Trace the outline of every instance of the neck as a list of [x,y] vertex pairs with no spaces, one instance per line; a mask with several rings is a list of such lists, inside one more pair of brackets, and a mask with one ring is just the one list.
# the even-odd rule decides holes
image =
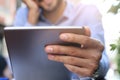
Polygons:
[[45,17],[46,18],[52,23],[54,23],[52,24],[56,23],[63,14],[64,10],[66,6],[66,4],[64,0],[57,6],[57,7],[54,11],[50,12],[43,12],[43,14]]

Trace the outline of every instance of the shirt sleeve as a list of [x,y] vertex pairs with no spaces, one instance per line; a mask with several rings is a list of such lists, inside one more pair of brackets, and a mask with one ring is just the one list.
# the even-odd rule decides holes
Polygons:
[[23,7],[19,8],[17,12],[14,20],[14,25],[13,23],[14,27],[23,26],[33,26],[28,22],[27,18],[28,20],[28,8],[26,7]]

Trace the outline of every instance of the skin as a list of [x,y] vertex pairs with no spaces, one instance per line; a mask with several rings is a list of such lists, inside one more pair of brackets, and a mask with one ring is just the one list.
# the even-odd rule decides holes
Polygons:
[[3,17],[0,16],[0,24],[4,24],[4,20],[5,21]]
[[59,18],[60,18],[64,11],[66,4],[64,1],[65,0],[43,0],[39,2],[38,0],[23,0],[23,2],[27,5],[29,9],[28,18],[28,22],[32,24],[33,25],[37,24],[39,16],[40,16],[40,12],[39,8],[42,8],[44,16],[50,21],[52,21],[50,22],[54,24]]
[[[79,76],[88,77],[92,76],[94,72],[95,72],[99,65],[103,50],[104,50],[104,46],[97,40],[91,38],[90,35],[90,31],[88,27],[85,27],[85,35],[80,35],[72,33],[63,33],[59,36],[62,41],[66,42],[70,42],[84,45],[81,47],[83,48],[79,47],[69,46],[53,45],[49,45],[45,47],[45,50],[48,55],[48,59],[51,60],[63,63],[67,69],[75,73]],[[23,0],[28,7],[29,8],[28,21],[33,25],[37,24],[39,15],[40,15],[39,8],[41,7],[43,10],[43,14],[47,19],[53,23],[61,17],[64,11],[66,4],[64,0],[44,0],[40,2],[33,0]],[[53,18],[54,15],[54,20]],[[59,2],[59,6],[58,4]]]
[[4,73],[3,71],[4,77],[9,78],[11,80],[12,80],[13,77],[11,72],[9,68],[9,66],[7,66],[4,71]]

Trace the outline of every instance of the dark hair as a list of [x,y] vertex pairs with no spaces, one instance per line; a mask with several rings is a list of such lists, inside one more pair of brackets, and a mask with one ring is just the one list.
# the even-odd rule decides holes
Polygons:
[[6,67],[7,67],[7,63],[4,57],[0,55],[0,77],[4,77],[3,73]]

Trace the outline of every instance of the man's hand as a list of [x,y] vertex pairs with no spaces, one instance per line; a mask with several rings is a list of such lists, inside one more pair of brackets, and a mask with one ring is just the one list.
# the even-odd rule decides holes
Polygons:
[[[68,46],[54,45],[50,45],[46,46],[45,50],[48,54],[48,59],[55,61],[61,62],[64,63],[65,67],[69,70],[75,73],[80,76],[85,77],[91,77],[94,73],[98,67],[99,65],[100,60],[102,55],[103,49],[104,51],[104,46],[98,41],[89,37],[90,36],[81,35],[79,35],[71,33],[64,33],[60,35],[60,39],[66,42],[69,42],[81,44],[83,45],[80,47]],[[88,30],[86,33],[88,35],[89,31],[90,30],[87,29],[85,30]]]
[[38,8],[37,1],[35,0],[23,0],[23,1],[27,6],[29,9],[28,18],[28,22],[33,25],[35,25],[38,21],[38,19],[40,15],[39,6]]

